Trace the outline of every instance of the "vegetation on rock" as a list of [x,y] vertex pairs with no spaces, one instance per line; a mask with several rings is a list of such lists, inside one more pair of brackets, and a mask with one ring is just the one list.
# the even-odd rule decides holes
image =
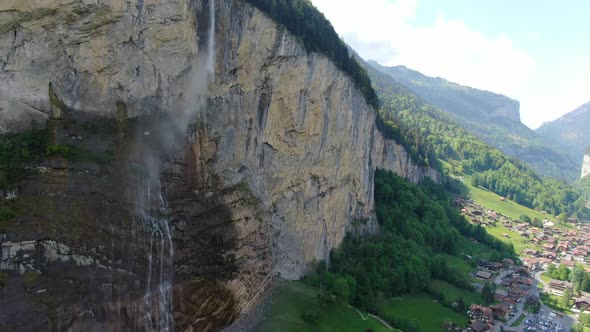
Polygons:
[[310,1],[302,0],[247,0],[247,2],[253,5],[268,15],[277,22],[282,24],[294,35],[299,37],[309,52],[317,52],[325,55],[333,61],[336,66],[350,76],[353,80],[356,86],[362,93],[365,98],[367,103],[377,109],[379,108],[379,101],[366,70],[362,67],[350,53],[345,43],[341,40],[331,24],[318,9],[314,7]]
[[[485,244],[500,257],[514,257],[513,248],[492,237],[480,226],[470,224],[450,205],[450,198],[443,187],[428,180],[419,186],[413,184],[391,172],[378,170],[375,175],[375,196],[377,217],[380,225],[380,232],[369,240],[347,236],[341,247],[332,252],[330,269],[323,263],[318,264],[314,273],[306,278],[307,283],[328,290],[340,298],[368,311],[380,312],[377,304],[380,297],[389,298],[402,295],[427,291],[432,278],[448,281],[451,285],[470,290],[471,286],[465,274],[448,265],[445,258],[437,253],[460,254],[463,235]],[[408,326],[402,326],[399,322],[391,321],[396,327],[406,330]],[[449,299],[456,302],[460,299]],[[344,282],[349,286],[344,288]]]

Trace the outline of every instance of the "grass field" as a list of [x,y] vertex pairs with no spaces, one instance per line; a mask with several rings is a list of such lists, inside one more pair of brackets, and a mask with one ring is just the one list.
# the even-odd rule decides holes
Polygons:
[[460,246],[464,254],[472,256],[475,261],[482,259],[490,259],[491,253],[491,249],[487,246],[483,244],[472,241],[462,236],[459,241],[461,241]]
[[[569,314],[573,313],[572,312],[569,306],[565,309],[561,304],[561,298],[558,296],[541,293],[540,295],[540,299],[544,305],[545,304],[548,307],[554,310]],[[573,304],[573,301],[570,301],[570,305]]]
[[[355,332],[364,331],[371,329],[376,332],[392,332],[372,317],[368,317],[366,313],[362,313],[366,320],[363,320],[357,311],[340,302],[335,302],[329,305],[319,305],[317,301],[318,290],[298,282],[276,281],[276,292],[272,300],[272,306],[264,321],[259,324],[254,330],[259,332],[294,331],[292,332],[319,331],[332,331]],[[318,319],[314,322],[308,322],[302,319],[303,313],[312,310],[318,312]]]
[[536,217],[540,220],[547,218],[555,221],[555,217],[549,215],[545,215],[540,212],[518,204],[510,200],[502,201],[500,200],[500,196],[486,189],[479,187],[475,187],[471,185],[471,176],[465,176],[463,182],[467,188],[469,196],[477,203],[511,218],[515,220],[519,219],[520,215],[527,214],[532,219]]
[[[510,230],[498,222],[495,227],[485,227],[488,233],[506,243],[513,243],[516,254],[521,254],[525,249],[530,248],[538,250],[542,249],[541,247],[529,242],[526,238],[522,237],[519,233]],[[506,238],[501,234],[508,234],[510,238]]]
[[398,298],[387,301],[382,309],[384,312],[410,319],[416,320],[421,330],[430,332],[445,331],[442,327],[442,323],[446,321],[452,321],[459,326],[464,327],[467,325],[468,317],[457,313],[439,303],[433,301],[432,296],[421,294],[423,295],[407,296]]
[[443,257],[448,267],[459,272],[466,274],[475,271],[476,269],[472,267],[463,259],[459,257],[447,254],[442,254],[437,256]]
[[474,291],[471,291],[459,288],[445,281],[434,279],[430,282],[429,287],[434,290],[443,294],[446,300],[455,301],[461,297],[467,305],[474,304],[482,304],[482,299],[480,294]]
[[546,283],[549,283],[551,279],[551,277],[545,273],[542,273],[540,277],[542,278],[540,279]]

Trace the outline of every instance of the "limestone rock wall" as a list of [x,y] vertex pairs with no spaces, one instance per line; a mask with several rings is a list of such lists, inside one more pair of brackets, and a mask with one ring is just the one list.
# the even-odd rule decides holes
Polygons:
[[590,154],[585,154],[584,156],[582,168],[582,172],[581,176],[582,178],[587,176],[590,175]]
[[26,129],[32,120],[43,121],[49,112],[48,82],[53,82],[53,87],[67,106],[102,115],[113,115],[116,101],[122,100],[126,102],[130,115],[136,115],[141,112],[162,108],[174,93],[170,87],[188,66],[198,49],[198,36],[195,29],[197,22],[195,18],[192,2],[199,6],[200,1],[178,0],[136,0],[132,1],[114,0],[101,1],[87,0],[24,0],[20,1],[1,1],[0,7],[0,132]]
[[222,170],[222,181],[231,183],[246,178],[272,213],[274,271],[285,278],[297,278],[306,272],[308,262],[328,258],[329,251],[341,242],[346,232],[352,230],[352,219],[368,220],[368,228],[374,228],[373,211],[373,171],[378,167],[390,169],[416,182],[425,176],[439,177],[435,171],[415,167],[402,147],[383,138],[375,126],[375,112],[366,103],[349,78],[324,56],[316,54],[308,54],[298,40],[259,11],[239,1],[226,0],[218,2],[217,54],[216,83],[211,93],[212,105],[205,121],[211,127],[210,134],[219,138],[219,156],[215,168]]
[[[379,231],[374,216],[373,175],[376,168],[390,169],[413,181],[441,177],[436,171],[415,166],[403,148],[394,142],[383,138],[375,125],[375,111],[368,106],[350,79],[322,55],[306,52],[299,40],[256,9],[239,0],[218,0],[216,7],[216,62],[214,83],[210,87],[208,106],[188,127],[186,138],[166,164],[161,176],[169,202],[175,249],[174,308],[177,329],[218,330],[248,309],[268,285],[272,274],[295,280],[307,272],[312,261],[329,258],[329,251],[339,245],[348,230],[360,234]],[[41,273],[47,295],[59,294],[68,282],[84,286],[100,309],[69,296],[66,308],[49,327],[68,330],[68,317],[85,317],[72,322],[69,328],[100,329],[106,320],[123,312],[140,312],[143,280],[139,254],[147,241],[135,244],[127,222],[133,209],[126,168],[134,169],[136,161],[129,155],[132,137],[121,122],[115,137],[105,137],[71,124],[83,118],[101,118],[125,115],[132,117],[168,111],[190,92],[187,77],[193,59],[204,43],[208,1],[192,0],[100,0],[24,0],[0,2],[0,132],[22,131],[63,112],[55,135],[63,143],[74,136],[81,147],[115,151],[116,165],[73,165],[61,162],[49,173],[28,181],[25,192],[16,190],[17,201],[25,205],[13,226],[1,239],[12,242],[3,248],[3,266],[28,253],[13,248],[14,243],[58,243],[71,256],[97,261],[110,260],[110,265],[76,266],[71,274],[54,283],[57,271],[77,260],[54,260],[50,270],[44,264],[34,266],[37,273]],[[38,295],[26,293],[0,300],[16,309],[22,304],[19,300]],[[129,316],[119,318],[127,329],[146,327]],[[47,197],[41,211],[26,208],[40,197]],[[101,294],[94,294],[97,270],[101,277]],[[123,268],[127,261],[137,262],[132,275]],[[19,285],[18,271],[10,269],[11,283]],[[124,255],[126,246],[134,248],[134,257]],[[83,220],[78,215],[59,211],[84,211]],[[119,114],[117,103],[122,102],[126,111]],[[38,211],[36,216],[26,214],[27,210]],[[124,285],[133,285],[133,292],[127,291]],[[91,237],[98,229],[102,237]],[[97,250],[87,248],[89,241]]]

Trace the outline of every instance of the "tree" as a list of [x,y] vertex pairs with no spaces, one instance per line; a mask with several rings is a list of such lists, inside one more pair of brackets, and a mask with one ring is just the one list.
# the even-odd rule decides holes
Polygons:
[[565,265],[561,264],[560,264],[556,271],[557,277],[557,279],[565,281],[570,279],[569,278],[570,270]]
[[459,297],[458,301],[457,302],[457,308],[459,312],[464,313],[465,309],[467,308],[465,303],[462,297]]
[[482,297],[484,305],[488,305],[494,302],[494,294],[489,282],[486,282],[483,287],[482,290]]
[[568,214],[566,212],[562,212],[558,217],[558,222],[563,224],[567,223],[568,218]]
[[524,222],[529,223],[531,223],[531,219],[528,215],[523,213],[523,214],[520,215],[519,219]]
[[576,265],[572,271],[571,272],[569,276],[570,281],[574,284],[574,294],[580,295],[581,293],[581,285],[585,275],[586,274],[584,270],[580,265]]
[[556,265],[552,263],[548,265],[547,273],[551,278],[556,279],[557,277],[557,272],[556,274],[557,269]]
[[563,308],[569,308],[570,306],[571,295],[569,289],[565,289],[564,293],[560,300],[560,303]]
[[336,279],[334,283],[334,293],[338,299],[348,303],[350,298],[350,290],[349,285],[346,279],[341,277],[337,279]]
[[581,324],[587,327],[590,327],[590,314],[580,313],[578,319]]

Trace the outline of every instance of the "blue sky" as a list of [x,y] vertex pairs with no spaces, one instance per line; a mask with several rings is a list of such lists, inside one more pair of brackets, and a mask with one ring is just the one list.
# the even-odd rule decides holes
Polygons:
[[337,32],[365,58],[375,60],[385,65],[406,65],[427,75],[442,77],[458,83],[507,95],[521,102],[521,120],[532,129],[573,110],[590,99],[590,1],[582,0],[557,1],[537,0],[370,0],[361,1],[311,0],[333,24]]

